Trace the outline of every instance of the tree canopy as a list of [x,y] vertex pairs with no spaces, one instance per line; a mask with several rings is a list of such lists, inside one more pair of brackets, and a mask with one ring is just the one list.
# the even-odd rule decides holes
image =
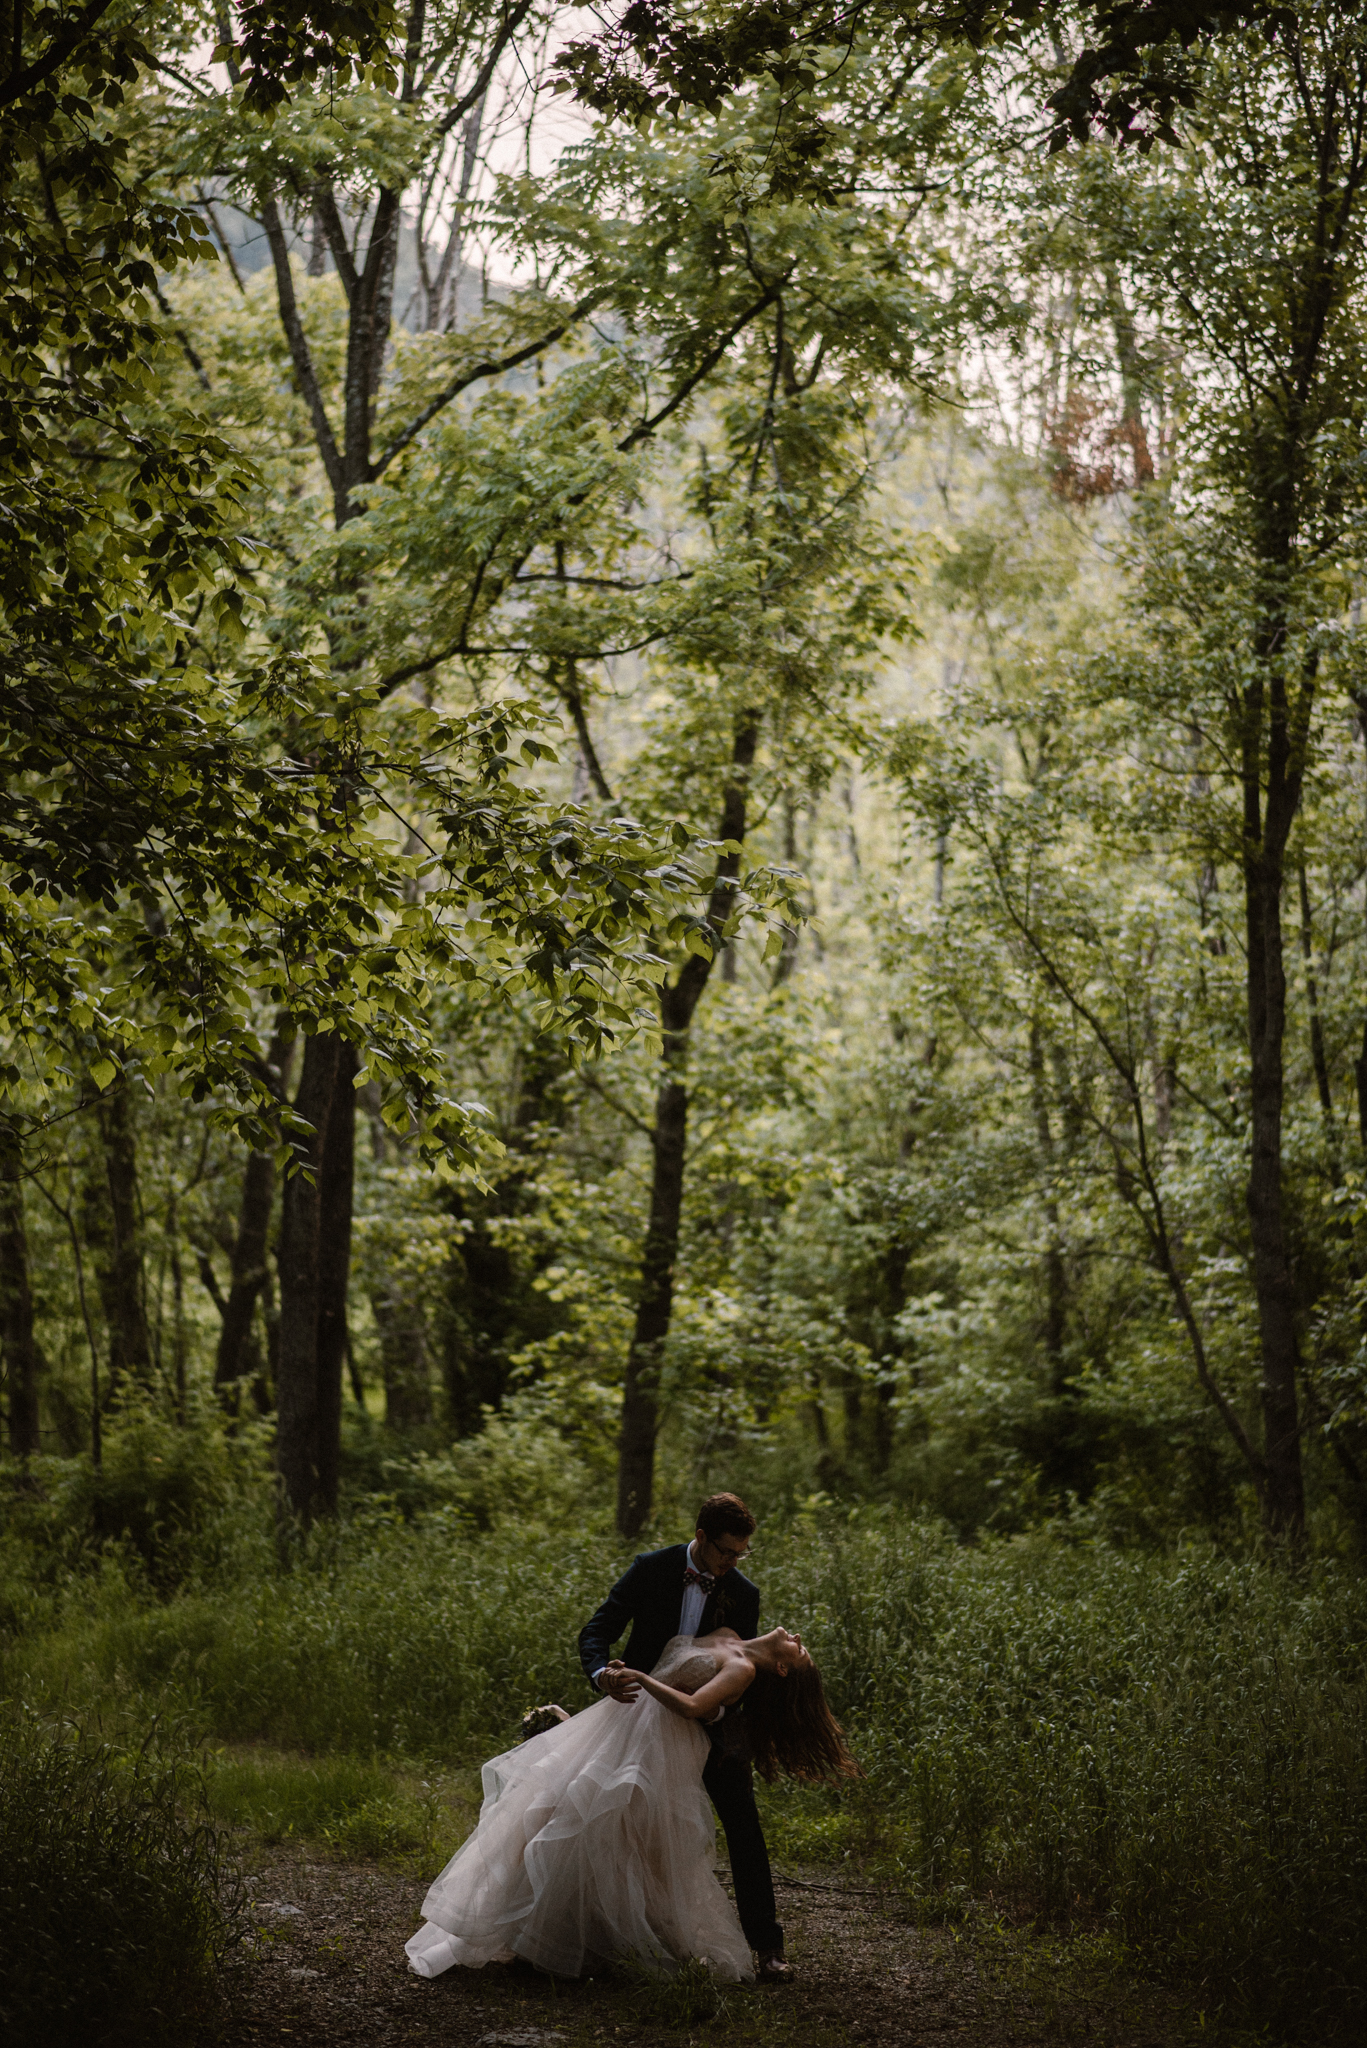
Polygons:
[[[1367,57],[1352,9],[879,9],[627,13],[590,45],[553,9],[167,11],[66,24],[25,16],[3,116],[4,337],[3,1078],[11,1438],[78,1433],[203,1371],[233,1428],[249,1400],[276,1417],[282,1533],[340,1504],[345,1405],[380,1397],[398,1441],[518,1413],[615,1469],[624,1532],[650,1519],[659,1446],[788,1445],[816,1490],[913,1491],[967,1528],[1073,1513],[1164,1525],[1163,1487],[1213,1525],[1245,1513],[1296,1547],[1317,1514],[1362,1520],[1359,1153],[1367,1127],[1367,1028],[1353,1000],[1360,892],[1361,208]],[[34,1293],[29,1235],[68,1280]]]

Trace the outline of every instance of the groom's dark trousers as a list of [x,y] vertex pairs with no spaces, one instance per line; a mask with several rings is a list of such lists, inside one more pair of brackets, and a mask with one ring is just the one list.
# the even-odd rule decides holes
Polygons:
[[[752,1768],[743,1738],[743,1713],[732,1707],[720,1723],[706,1729],[712,1748],[702,1779],[726,1835],[738,1913],[747,1941],[761,1954],[782,1950],[769,1858],[755,1802]],[[595,1673],[610,1661],[614,1644],[630,1624],[632,1632],[623,1656],[629,1666],[649,1673],[670,1639],[679,1633],[688,1545],[681,1544],[638,1556],[579,1635],[578,1646],[586,1677],[592,1685]],[[734,1567],[719,1581],[705,1605],[697,1634],[726,1626],[748,1641],[759,1634],[759,1590]]]

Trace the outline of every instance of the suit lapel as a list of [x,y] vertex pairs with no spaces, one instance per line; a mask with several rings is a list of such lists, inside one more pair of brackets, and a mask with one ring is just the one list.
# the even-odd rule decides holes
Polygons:
[[682,1606],[684,1590],[683,1575],[687,1565],[689,1547],[686,1543],[674,1548],[668,1555],[667,1560],[670,1574],[669,1597],[672,1603],[673,1617],[669,1630],[669,1637],[679,1634],[682,1617]]
[[749,1584],[732,1571],[717,1585],[705,1605],[698,1633],[703,1634],[720,1627],[735,1627],[743,1605],[742,1588]]

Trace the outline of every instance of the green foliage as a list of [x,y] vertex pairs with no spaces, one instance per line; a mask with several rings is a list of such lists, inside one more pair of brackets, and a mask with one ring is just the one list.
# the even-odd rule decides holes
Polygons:
[[237,1555],[245,1527],[269,1500],[268,1456],[257,1432],[228,1441],[216,1416],[197,1413],[187,1426],[177,1426],[144,1404],[133,1402],[108,1427],[100,1466],[87,1459],[35,1459],[29,1469],[27,1486],[16,1489],[7,1499],[3,1550],[5,1579],[16,1617],[35,1603],[77,1595],[88,1575],[160,1596]]
[[1200,1552],[1161,1564],[1090,1549],[995,1544],[965,1552],[931,1533],[875,1523],[822,1534],[765,1562],[766,1613],[810,1616],[812,1649],[854,1731],[874,1799],[899,1815],[890,1840],[906,1883],[933,1910],[991,1886],[1013,1891],[1043,1919],[1068,1916],[1080,1900],[1140,1950],[1193,1971],[1240,2009],[1301,2039],[1352,2034],[1363,2018],[1360,1972],[1364,1854],[1353,1789],[1367,1752],[1363,1646],[1367,1617],[1360,1582],[1333,1572],[1300,1588],[1257,1563],[1234,1563]]
[[151,1412],[133,1410],[109,1436],[100,1469],[82,1464],[69,1482],[60,1508],[69,1528],[93,1545],[126,1546],[148,1573],[152,1583],[165,1590],[184,1572],[193,1546],[228,1502],[232,1476],[221,1435],[213,1427],[176,1428]]
[[269,115],[290,99],[290,90],[325,73],[345,81],[353,67],[362,77],[370,66],[382,77],[391,74],[389,42],[398,31],[398,18],[389,0],[282,0],[247,0],[235,10],[246,61],[246,79],[242,97],[244,106]]
[[0,2019],[13,2042],[42,2041],[69,2048],[93,2042],[175,2048],[209,2035],[219,2014],[222,1969],[245,1932],[245,1896],[220,1834],[194,1812],[199,1803],[196,1783],[152,1751],[128,1758],[91,1739],[50,1728],[10,1708],[0,1719],[0,1838],[5,1843],[0,1878]]
[[[837,182],[852,136],[831,118],[822,88],[829,70],[839,73],[856,49],[871,47],[887,66],[927,61],[935,50],[1016,44],[1052,16],[1030,0],[1004,5],[921,5],[918,0],[875,0],[852,18],[837,7],[763,8],[741,5],[676,18],[663,8],[643,3],[560,53],[558,91],[573,90],[593,108],[641,122],[688,107],[714,108],[726,97],[771,76],[783,91],[771,173],[779,190]],[[1177,5],[1110,0],[1078,9],[1084,46],[1066,78],[1045,100],[1052,115],[1051,151],[1090,140],[1098,129],[1147,153],[1156,138],[1175,143],[1171,120],[1177,108],[1193,105],[1193,82],[1184,55],[1194,42],[1204,45],[1253,21],[1283,24],[1286,15],[1259,0],[1236,6],[1221,0],[1179,0]],[[1052,82],[1062,61],[1056,42]]]
[[345,1475],[366,1510],[395,1511],[406,1520],[439,1510],[451,1526],[485,1531],[512,1519],[532,1527],[561,1523],[584,1497],[591,1478],[560,1417],[549,1417],[543,1390],[510,1396],[501,1411],[488,1414],[482,1429],[434,1453],[403,1444],[391,1434],[358,1422],[350,1424],[344,1446]]

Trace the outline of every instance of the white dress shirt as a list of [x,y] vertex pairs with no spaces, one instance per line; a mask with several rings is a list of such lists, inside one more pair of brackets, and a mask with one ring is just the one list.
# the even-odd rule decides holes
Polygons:
[[[708,1596],[703,1586],[695,1581],[689,1581],[684,1586],[678,1635],[697,1635]],[[701,1564],[696,1554],[696,1541],[689,1546],[685,1567],[701,1571]]]

